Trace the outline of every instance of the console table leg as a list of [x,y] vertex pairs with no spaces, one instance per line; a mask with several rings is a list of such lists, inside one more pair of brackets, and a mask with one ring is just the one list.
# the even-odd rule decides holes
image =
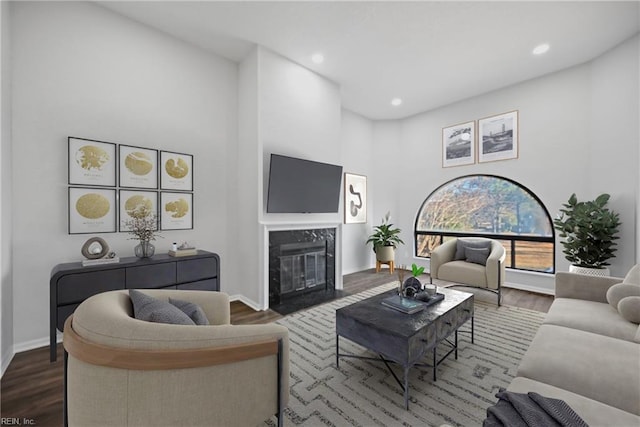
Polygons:
[[339,367],[339,336],[340,335],[336,334],[336,365],[338,369]]

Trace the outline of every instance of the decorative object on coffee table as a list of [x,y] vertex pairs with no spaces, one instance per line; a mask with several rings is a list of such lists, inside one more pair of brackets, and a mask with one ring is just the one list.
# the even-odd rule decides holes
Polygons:
[[607,267],[609,259],[614,257],[617,235],[620,225],[619,214],[608,209],[606,205],[610,198],[610,194],[601,194],[594,201],[578,202],[575,192],[563,206],[558,217],[554,221],[554,227],[559,233],[564,250],[565,257],[571,264],[570,272],[602,276],[609,276],[609,271]]

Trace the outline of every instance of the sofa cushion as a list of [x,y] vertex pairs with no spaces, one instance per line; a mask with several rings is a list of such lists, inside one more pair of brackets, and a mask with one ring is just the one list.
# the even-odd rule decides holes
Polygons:
[[166,301],[159,300],[132,288],[129,293],[133,307],[134,317],[139,320],[157,323],[164,323],[182,325],[196,325],[190,317],[177,307]]
[[556,298],[550,308],[544,320],[544,324],[558,325],[630,341],[634,341],[635,334],[638,326],[626,320],[612,307],[609,304],[591,301],[569,298]]
[[487,287],[486,270],[485,266],[464,261],[451,261],[440,266],[438,270],[438,279],[459,283],[467,284],[476,286]]
[[197,325],[210,325],[209,321],[201,307],[194,303],[177,299],[171,298],[169,296],[169,303],[177,307],[183,312]]
[[456,252],[453,260],[465,260],[467,257],[466,252],[466,248],[479,249],[486,249],[491,250],[491,240],[483,240],[461,239],[457,240]]
[[558,387],[631,413],[640,416],[640,371],[638,365],[640,358],[640,346],[636,343],[560,326],[543,324],[534,338],[518,369],[517,375]]
[[629,296],[620,300],[618,307],[618,311],[623,318],[628,321],[636,324],[640,324],[640,296]]
[[623,282],[628,283],[630,283],[640,285],[640,264],[637,264],[633,267],[632,267],[625,277],[623,281]]
[[606,294],[606,298],[608,302],[613,308],[617,309],[619,301],[622,299],[629,296],[640,296],[640,285],[638,285],[627,283],[620,283],[612,286],[608,289]]
[[519,393],[524,393],[532,391],[544,396],[564,400],[589,426],[603,426],[636,427],[640,425],[640,416],[635,415],[630,413],[572,392],[530,379],[522,377],[516,377],[509,386],[507,390]]
[[468,262],[479,264],[485,266],[490,252],[490,250],[485,248],[465,248],[466,260]]

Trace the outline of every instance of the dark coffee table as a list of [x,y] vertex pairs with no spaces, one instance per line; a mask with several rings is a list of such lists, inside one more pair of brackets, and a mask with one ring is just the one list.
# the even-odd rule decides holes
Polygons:
[[[474,327],[473,323],[474,309],[473,294],[445,288],[438,288],[438,293],[444,294],[445,299],[419,312],[412,314],[406,314],[384,305],[380,301],[398,292],[393,290],[377,295],[336,310],[336,363],[339,367],[339,357],[351,357],[384,362],[404,391],[405,406],[408,410],[408,377],[409,369],[414,366],[429,366],[433,368],[433,378],[435,382],[437,366],[454,351],[457,360],[458,338],[458,328],[471,319],[471,340],[473,344]],[[367,357],[340,353],[339,344],[339,337],[345,338],[379,354],[379,358]],[[391,369],[388,362],[395,362],[404,368],[404,379],[402,383]],[[444,341],[450,346],[450,350],[438,361],[435,348]],[[428,351],[432,351],[432,365],[422,365],[420,362]],[[448,337],[453,334],[454,342],[449,341]]]

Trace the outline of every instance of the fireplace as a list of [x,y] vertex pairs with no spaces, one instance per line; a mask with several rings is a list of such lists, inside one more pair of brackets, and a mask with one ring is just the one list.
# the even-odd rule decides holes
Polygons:
[[310,294],[318,294],[335,291],[335,228],[316,229],[275,231],[269,232],[269,302],[270,306],[278,305],[284,301],[294,300],[303,296],[308,299]]

